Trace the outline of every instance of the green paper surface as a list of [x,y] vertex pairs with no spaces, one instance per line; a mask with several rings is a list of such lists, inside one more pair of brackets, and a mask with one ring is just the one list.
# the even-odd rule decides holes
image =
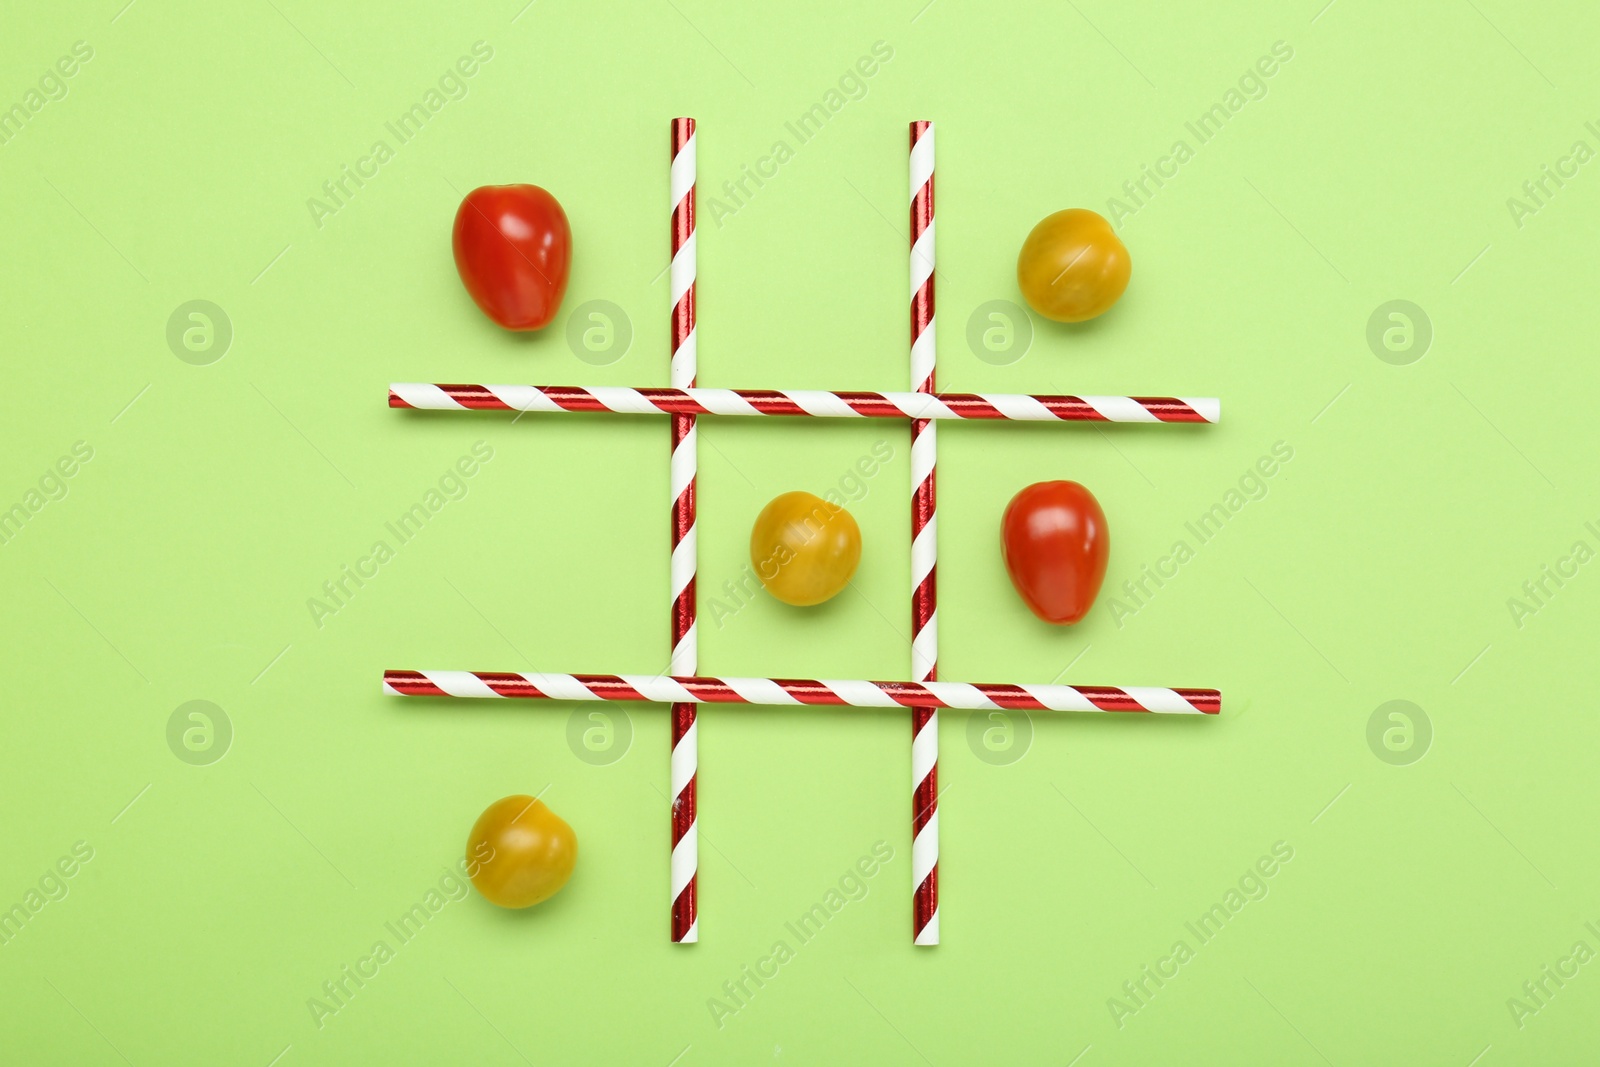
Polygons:
[[[1600,1002],[1593,669],[1600,519],[1592,456],[1594,248],[1600,181],[1595,11],[1579,4],[1385,4],[821,3],[217,3],[107,0],[9,10],[0,43],[0,353],[0,595],[5,605],[0,965],[6,1062],[82,1064],[624,1063],[1557,1064],[1591,1060]],[[941,717],[941,947],[911,946],[909,716],[879,711],[712,708],[700,715],[700,944],[668,943],[668,714],[662,707],[397,700],[379,693],[385,667],[659,673],[668,654],[668,428],[665,418],[406,413],[384,406],[389,381],[666,385],[669,128],[679,113],[699,120],[699,384],[743,388],[907,388],[907,121],[937,121],[939,384],[953,391],[1220,396],[1220,426],[947,425],[939,429],[940,673],[945,680],[1220,687],[1220,717]],[[902,422],[706,418],[699,428],[700,671],[714,675],[899,679],[909,676],[909,432]],[[447,245],[455,206],[477,184],[542,184],[570,216],[576,260],[560,318],[541,334],[512,337],[487,322],[459,285]],[[1075,628],[1039,623],[1011,589],[999,553],[1000,512],[1023,485],[1063,477],[1088,485],[1106,510],[1113,551],[1101,603]],[[798,611],[749,592],[747,531],[766,501],[791,489],[844,494],[865,538],[854,586],[824,607]],[[1135,264],[1126,297],[1103,319],[1070,328],[1019,311],[1014,255],[1035,221],[1071,205],[1113,216]],[[526,914],[495,910],[457,879],[468,827],[492,800],[537,793],[577,830],[582,855],[568,888]],[[428,521],[398,537],[394,523],[420,503]]]

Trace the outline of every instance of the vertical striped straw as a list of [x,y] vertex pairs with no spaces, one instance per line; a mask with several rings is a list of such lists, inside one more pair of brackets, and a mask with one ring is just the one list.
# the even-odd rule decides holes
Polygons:
[[[935,325],[934,124],[925,120],[910,123],[910,338],[911,390],[921,393],[934,393],[936,353]],[[936,559],[937,531],[935,501],[936,423],[931,419],[910,421],[912,484],[912,680],[918,683],[937,679]],[[937,783],[938,721],[935,707],[912,708],[913,845],[912,850],[914,944],[939,944]]]
[[[696,265],[695,214],[696,151],[694,119],[676,118],[671,121],[671,258],[670,269],[672,345],[670,381],[671,388],[694,388],[697,369],[695,301]],[[696,503],[697,443],[696,416],[676,413],[671,419],[672,554],[670,567],[671,601],[671,674],[676,675],[697,673],[696,598]],[[696,703],[680,703],[672,705],[672,746],[670,768],[672,798],[671,907],[672,941],[679,944],[698,941],[697,888],[697,740]]]

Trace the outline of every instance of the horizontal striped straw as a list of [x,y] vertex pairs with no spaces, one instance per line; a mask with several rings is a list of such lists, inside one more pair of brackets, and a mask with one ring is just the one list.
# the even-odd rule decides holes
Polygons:
[[560,413],[678,414],[733,416],[780,416],[1140,423],[1217,423],[1220,418],[1220,400],[1212,398],[995,394],[991,393],[839,392],[815,390],[738,390],[715,388],[658,388],[395,383],[389,389],[389,407],[431,410],[503,410]]
[[835,706],[894,708],[927,706],[965,710],[1006,710],[1082,712],[1139,712],[1169,714],[1219,714],[1222,694],[1215,689],[994,684],[934,681],[930,682],[702,677],[676,677],[656,675],[568,674],[392,670],[384,672],[384,693],[402,696],[480,698],[524,698],[575,701],[685,702],[777,706]]

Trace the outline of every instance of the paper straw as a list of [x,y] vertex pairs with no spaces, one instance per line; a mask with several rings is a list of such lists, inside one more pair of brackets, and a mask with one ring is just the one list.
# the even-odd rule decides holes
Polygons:
[[384,672],[384,692],[389,695],[473,698],[523,698],[574,701],[692,702],[760,706],[842,706],[866,708],[906,708],[922,706],[970,710],[1219,714],[1222,694],[1216,689],[1099,686],[986,684],[940,681],[929,682],[660,676],[656,675],[574,674],[392,670]]
[[1181,423],[1217,423],[1220,417],[1220,401],[1209,397],[1105,396],[783,390],[738,390],[714,388],[661,388],[395,383],[389,387],[389,407],[431,410],[502,410],[553,413],[683,414],[733,416],[791,416],[837,418],[890,418],[1051,422]]
[[[910,123],[909,175],[910,215],[910,358],[912,390],[919,394],[934,394],[936,359],[935,293],[935,131],[932,122],[918,121]],[[911,606],[913,682],[921,683],[937,679],[936,561],[937,557],[936,491],[936,421],[914,418],[910,423],[911,449]],[[934,706],[920,704],[912,708],[912,873],[914,945],[939,944],[938,887],[938,716]]]
[[[671,122],[670,196],[671,202],[671,387],[682,389],[694,388],[697,370],[695,299],[697,274],[695,224],[696,141],[693,118],[676,118]],[[676,413],[671,418],[671,436],[671,670],[675,675],[694,674],[697,669],[696,591],[697,551],[696,516],[697,435],[694,413]],[[672,706],[671,793],[671,937],[676,944],[698,941],[697,886],[697,705],[689,701]]]

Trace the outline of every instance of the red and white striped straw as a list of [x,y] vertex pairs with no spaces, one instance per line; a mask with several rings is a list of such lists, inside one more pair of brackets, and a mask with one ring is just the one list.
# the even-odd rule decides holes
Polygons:
[[[695,121],[691,118],[675,118],[671,123],[670,197],[671,201],[671,259],[670,268],[672,349],[669,384],[676,389],[693,389],[697,373],[695,192],[696,158]],[[671,601],[671,670],[674,675],[693,675],[697,669],[696,585],[697,558],[696,503],[697,434],[695,413],[674,413],[671,422],[672,549],[670,567]],[[690,943],[698,941],[697,886],[697,704],[686,700],[672,705],[671,794],[671,935],[674,943]]]
[[866,708],[940,707],[961,710],[1002,710],[1216,715],[1221,711],[1221,693],[1216,689],[1002,684],[852,680],[691,677],[640,675],[388,670],[383,680],[385,694],[411,697],[524,698],[570,701],[624,701],[662,703],[707,703],[761,706],[842,706]]
[[1220,401],[1205,397],[1116,396],[794,390],[739,390],[715,388],[661,388],[456,384],[394,383],[389,386],[389,407],[429,410],[494,410],[554,413],[679,414],[726,416],[786,416],[836,418],[906,418],[918,420],[994,420],[1039,422],[1216,423],[1220,418]]
[[[910,124],[910,349],[912,391],[930,395],[935,393],[936,341],[935,312],[935,130],[932,122],[916,120]],[[937,679],[936,562],[937,558],[936,481],[936,423],[928,419],[911,420],[911,606],[913,682],[923,683]],[[939,944],[938,879],[938,716],[932,704],[912,706],[912,865],[914,945]]]

